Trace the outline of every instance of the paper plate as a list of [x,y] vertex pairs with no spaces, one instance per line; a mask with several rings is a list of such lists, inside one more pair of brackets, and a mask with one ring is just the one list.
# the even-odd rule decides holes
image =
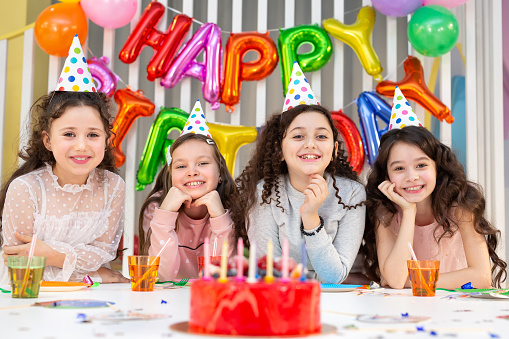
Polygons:
[[[203,333],[199,333],[190,331],[189,326],[189,322],[182,322],[171,325],[170,328],[171,330],[182,333],[190,334],[207,336],[224,337],[254,337],[250,335],[226,335],[222,334],[222,335]],[[334,326],[326,324],[322,324],[321,332],[303,335],[285,335],[263,336],[255,336],[262,338],[273,338],[275,337],[280,338],[303,337],[331,334],[337,331],[337,328]]]
[[40,292],[67,292],[80,290],[89,286],[85,283],[75,282],[71,282],[51,281],[42,281],[41,284],[40,288]]

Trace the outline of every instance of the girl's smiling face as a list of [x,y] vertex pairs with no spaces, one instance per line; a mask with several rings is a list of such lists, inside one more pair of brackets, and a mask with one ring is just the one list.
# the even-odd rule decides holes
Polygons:
[[219,166],[214,157],[214,152],[211,146],[205,142],[200,140],[189,140],[177,147],[172,153],[171,176],[172,185],[191,196],[193,200],[197,199],[217,188],[220,176]]
[[391,182],[396,184],[394,190],[409,202],[418,203],[429,199],[436,185],[436,163],[426,155],[419,147],[402,142],[398,142],[393,145],[388,158],[387,167],[388,176]]
[[307,184],[309,176],[313,174],[319,174],[323,176],[326,168],[332,160],[337,144],[334,140],[333,133],[328,119],[320,112],[305,112],[296,116],[287,129],[284,137],[282,141],[282,148],[283,158],[286,162],[291,182],[296,179],[301,180]]

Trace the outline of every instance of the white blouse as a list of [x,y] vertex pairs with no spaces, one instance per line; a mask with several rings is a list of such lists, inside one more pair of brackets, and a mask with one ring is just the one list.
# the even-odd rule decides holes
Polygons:
[[[93,281],[102,281],[96,272],[101,266],[105,266],[115,258],[118,245],[123,231],[124,215],[125,183],[121,177],[111,172],[98,169],[92,170],[85,185],[67,184],[61,187],[50,165],[46,166],[19,177],[12,181],[8,188],[2,217],[3,245],[21,245],[20,241],[14,236],[15,232],[28,235],[36,234],[38,238],[57,251],[66,255],[63,267],[46,266],[43,280],[56,281],[81,281],[85,275],[89,275]],[[2,262],[0,269],[0,281],[4,281],[7,270]]]

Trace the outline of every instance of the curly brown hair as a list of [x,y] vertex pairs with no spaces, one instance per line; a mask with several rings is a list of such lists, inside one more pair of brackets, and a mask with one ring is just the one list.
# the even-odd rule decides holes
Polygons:
[[247,230],[250,226],[246,224],[246,217],[250,212],[257,199],[257,184],[260,180],[264,180],[262,195],[262,204],[270,204],[274,192],[276,205],[284,212],[283,208],[280,204],[280,196],[278,180],[281,176],[287,174],[288,170],[286,162],[282,160],[282,141],[290,124],[298,115],[309,112],[317,112],[323,114],[327,119],[333,134],[333,140],[338,141],[337,153],[333,155],[333,159],[324,171],[331,176],[335,190],[335,195],[338,200],[338,204],[347,209],[356,208],[365,202],[352,206],[345,205],[340,197],[335,176],[341,176],[358,182],[358,177],[348,162],[346,152],[339,137],[339,133],[328,110],[322,106],[314,105],[299,105],[289,110],[272,116],[266,123],[257,139],[255,151],[250,161],[242,173],[236,180],[238,195],[234,200],[235,204],[232,208],[232,219],[235,224]]
[[[201,141],[206,145],[212,147],[215,161],[219,167],[219,171],[221,180],[216,189],[221,199],[224,209],[231,209],[232,199],[236,191],[236,187],[233,179],[228,170],[226,163],[215,142],[210,142],[212,139],[200,134],[189,133],[177,138],[170,148],[170,155],[181,145],[190,140],[197,140]],[[147,255],[150,244],[151,229],[145,234],[143,227],[144,212],[151,202],[157,202],[159,206],[163,201],[172,186],[171,172],[168,165],[163,167],[156,179],[154,186],[141,208],[139,219],[139,230],[140,252]],[[246,243],[247,239],[247,234],[244,230],[240,229],[235,225],[231,240],[241,237]]]
[[[436,186],[431,195],[433,214],[438,225],[434,232],[435,238],[438,244],[443,237],[451,237],[458,229],[458,225],[449,212],[452,207],[458,207],[472,213],[475,231],[485,237],[490,257],[493,264],[492,270],[493,284],[500,287],[500,283],[505,281],[507,274],[506,270],[507,264],[497,255],[496,250],[500,231],[493,227],[484,216],[485,208],[485,201],[481,187],[477,184],[467,180],[464,169],[451,149],[442,143],[430,132],[425,127],[409,126],[402,129],[389,130],[381,139],[378,155],[368,179],[366,189],[367,199],[366,204],[368,212],[361,251],[365,258],[364,264],[368,277],[375,281],[380,281],[380,273],[376,247],[376,229],[381,224],[388,227],[397,211],[395,204],[388,199],[378,188],[379,184],[388,178],[387,164],[391,149],[397,143],[401,142],[419,147],[436,165]],[[438,233],[439,227],[443,227],[443,232]]]
[[[112,127],[111,104],[109,99],[103,93],[97,92],[80,92],[54,91],[41,97],[33,104],[30,110],[31,122],[30,121],[31,132],[28,144],[19,151],[18,156],[24,161],[3,185],[0,191],[0,221],[2,216],[6,196],[9,185],[15,179],[23,175],[42,167],[47,163],[51,166],[55,164],[55,159],[52,152],[47,149],[43,142],[43,131],[49,133],[53,121],[59,118],[65,113],[68,108],[86,106],[93,108],[98,111],[101,120],[104,126],[106,137],[105,153],[103,159],[97,168],[110,171],[114,173],[118,173],[117,169],[114,164],[114,158],[111,145]],[[98,176],[104,175],[102,171],[99,171]],[[0,233],[2,228],[1,221],[0,223]],[[0,246],[4,240],[0,239]]]

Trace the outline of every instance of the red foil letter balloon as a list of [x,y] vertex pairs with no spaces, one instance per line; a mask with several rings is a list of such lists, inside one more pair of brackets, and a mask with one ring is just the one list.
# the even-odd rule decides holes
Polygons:
[[128,64],[134,62],[139,55],[143,47],[148,46],[152,47],[155,51],[147,67],[147,76],[148,80],[152,81],[156,78],[162,77],[168,70],[172,61],[190,28],[192,19],[187,16],[182,14],[175,16],[171,25],[164,34],[156,29],[158,23],[167,9],[159,2],[153,1],[147,6],[138,23],[128,38],[119,54],[120,60]]
[[[202,82],[202,90],[204,99],[212,105],[211,107],[214,111],[219,108],[220,89],[221,55],[221,30],[216,24],[210,23],[205,23],[200,28],[186,44],[172,63],[168,71],[161,81],[161,85],[168,89],[172,88],[178,84],[184,76],[189,76]],[[204,63],[197,62],[196,59],[202,50],[204,52],[203,57]]]
[[[231,34],[227,42],[225,50],[224,67],[224,84],[221,98],[223,103],[225,103],[228,112],[233,112],[234,108],[233,106],[239,102],[241,83],[243,81],[250,81],[263,79],[270,75],[277,65],[278,59],[276,46],[270,37],[268,33],[264,34],[253,32],[247,32],[245,33]],[[250,62],[243,62],[244,55],[251,50],[257,51],[259,55],[258,59]]]
[[348,154],[348,160],[350,165],[357,174],[360,174],[363,168],[365,159],[364,149],[362,139],[360,134],[354,122],[340,110],[338,111],[331,111],[331,116],[344,141],[345,142]]
[[155,105],[148,99],[143,96],[143,92],[139,90],[134,92],[129,88],[117,90],[114,96],[115,101],[119,107],[115,122],[112,131],[115,135],[112,143],[115,159],[116,168],[122,166],[125,162],[125,156],[121,148],[121,144],[125,136],[132,125],[135,119],[141,116],[150,116],[154,113]]
[[92,77],[96,84],[97,91],[105,93],[107,97],[111,97],[114,94],[119,77],[110,70],[107,66],[109,62],[109,57],[103,56],[98,59],[94,56],[94,57],[88,59],[87,62]]
[[[320,69],[329,62],[332,54],[332,44],[326,31],[316,25],[304,25],[282,30],[281,29],[278,41],[279,50],[281,61],[281,76],[283,84],[284,95],[286,95],[294,62],[297,61],[302,71],[307,72],[316,71]],[[303,44],[309,44],[313,47],[311,51],[303,54],[297,54],[299,47]]]
[[330,34],[339,40],[347,44],[354,50],[366,72],[374,77],[375,81],[380,82],[382,79],[381,73],[383,70],[377,55],[373,48],[371,41],[371,36],[375,22],[375,12],[373,8],[365,5],[358,13],[356,22],[351,25],[346,25],[333,18],[325,19],[322,24],[325,30]]
[[385,96],[390,97],[394,96],[395,87],[398,86],[406,98],[414,101],[422,106],[434,116],[441,121],[444,120],[450,124],[454,122],[454,118],[451,114],[449,108],[442,103],[428,88],[424,80],[423,69],[418,59],[409,55],[404,64],[405,77],[399,82],[394,82],[386,80],[379,83],[376,88],[377,92]]

